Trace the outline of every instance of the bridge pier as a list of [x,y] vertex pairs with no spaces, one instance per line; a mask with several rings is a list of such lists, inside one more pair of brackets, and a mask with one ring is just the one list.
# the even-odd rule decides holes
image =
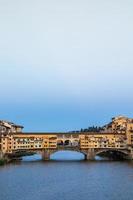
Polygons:
[[95,160],[95,153],[94,149],[88,149],[87,151],[86,149],[85,156],[85,160]]
[[131,147],[130,152],[127,157],[128,160],[133,160],[133,149]]
[[2,151],[0,151],[0,159],[3,159],[4,157],[4,153],[3,155]]
[[46,149],[42,151],[42,160],[46,161],[51,159],[50,158],[51,153],[49,149]]

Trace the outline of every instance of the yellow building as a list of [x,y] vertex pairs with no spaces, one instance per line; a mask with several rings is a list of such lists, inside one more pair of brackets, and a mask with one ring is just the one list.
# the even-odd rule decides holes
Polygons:
[[98,148],[126,148],[126,138],[125,134],[120,134],[104,133],[82,133],[80,136],[80,145],[81,149]]

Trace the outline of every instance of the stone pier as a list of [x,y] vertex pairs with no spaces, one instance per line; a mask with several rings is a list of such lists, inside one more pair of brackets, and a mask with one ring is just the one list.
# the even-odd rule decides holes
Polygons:
[[85,156],[85,160],[95,160],[95,153],[94,149],[89,149],[84,152]]
[[55,152],[55,150],[47,149],[46,149],[42,151],[42,160],[46,161],[49,160],[50,160],[50,155]]
[[129,151],[130,151],[127,156],[128,161],[129,160],[133,160],[133,148],[130,148]]
[[2,151],[0,151],[0,159],[3,159],[4,157],[4,153],[3,155]]
[[42,160],[46,161],[44,160],[50,160],[50,150],[43,150],[42,153]]

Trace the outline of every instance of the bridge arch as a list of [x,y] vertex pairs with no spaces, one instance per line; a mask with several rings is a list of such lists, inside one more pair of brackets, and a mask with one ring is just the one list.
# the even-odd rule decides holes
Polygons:
[[79,140],[77,139],[58,139],[57,142],[57,146],[71,146],[76,147],[77,146],[78,148],[79,144]]
[[64,139],[64,146],[71,146],[72,145],[72,141],[70,139],[66,139],[65,141]]
[[113,159],[127,159],[129,154],[130,153],[125,150],[119,149],[101,149],[103,150],[99,150],[95,152],[95,156],[100,156],[107,157]]
[[72,142],[72,146],[79,146],[80,143],[78,139],[73,139]]
[[87,157],[86,156],[83,152],[75,150],[56,150],[58,151],[54,151],[50,153],[49,159],[54,160],[83,160]]
[[63,146],[64,145],[64,141],[62,139],[58,139],[57,142],[57,146]]

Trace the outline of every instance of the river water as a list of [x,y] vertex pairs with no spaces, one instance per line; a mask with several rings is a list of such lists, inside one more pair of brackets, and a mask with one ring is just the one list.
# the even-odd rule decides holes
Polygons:
[[52,157],[53,160],[45,162],[41,161],[39,156],[25,157],[21,162],[17,162],[9,164],[5,166],[0,166],[0,200],[133,200],[133,161],[99,161],[101,160],[93,161],[82,161],[83,155],[78,154],[67,154],[61,153]]

